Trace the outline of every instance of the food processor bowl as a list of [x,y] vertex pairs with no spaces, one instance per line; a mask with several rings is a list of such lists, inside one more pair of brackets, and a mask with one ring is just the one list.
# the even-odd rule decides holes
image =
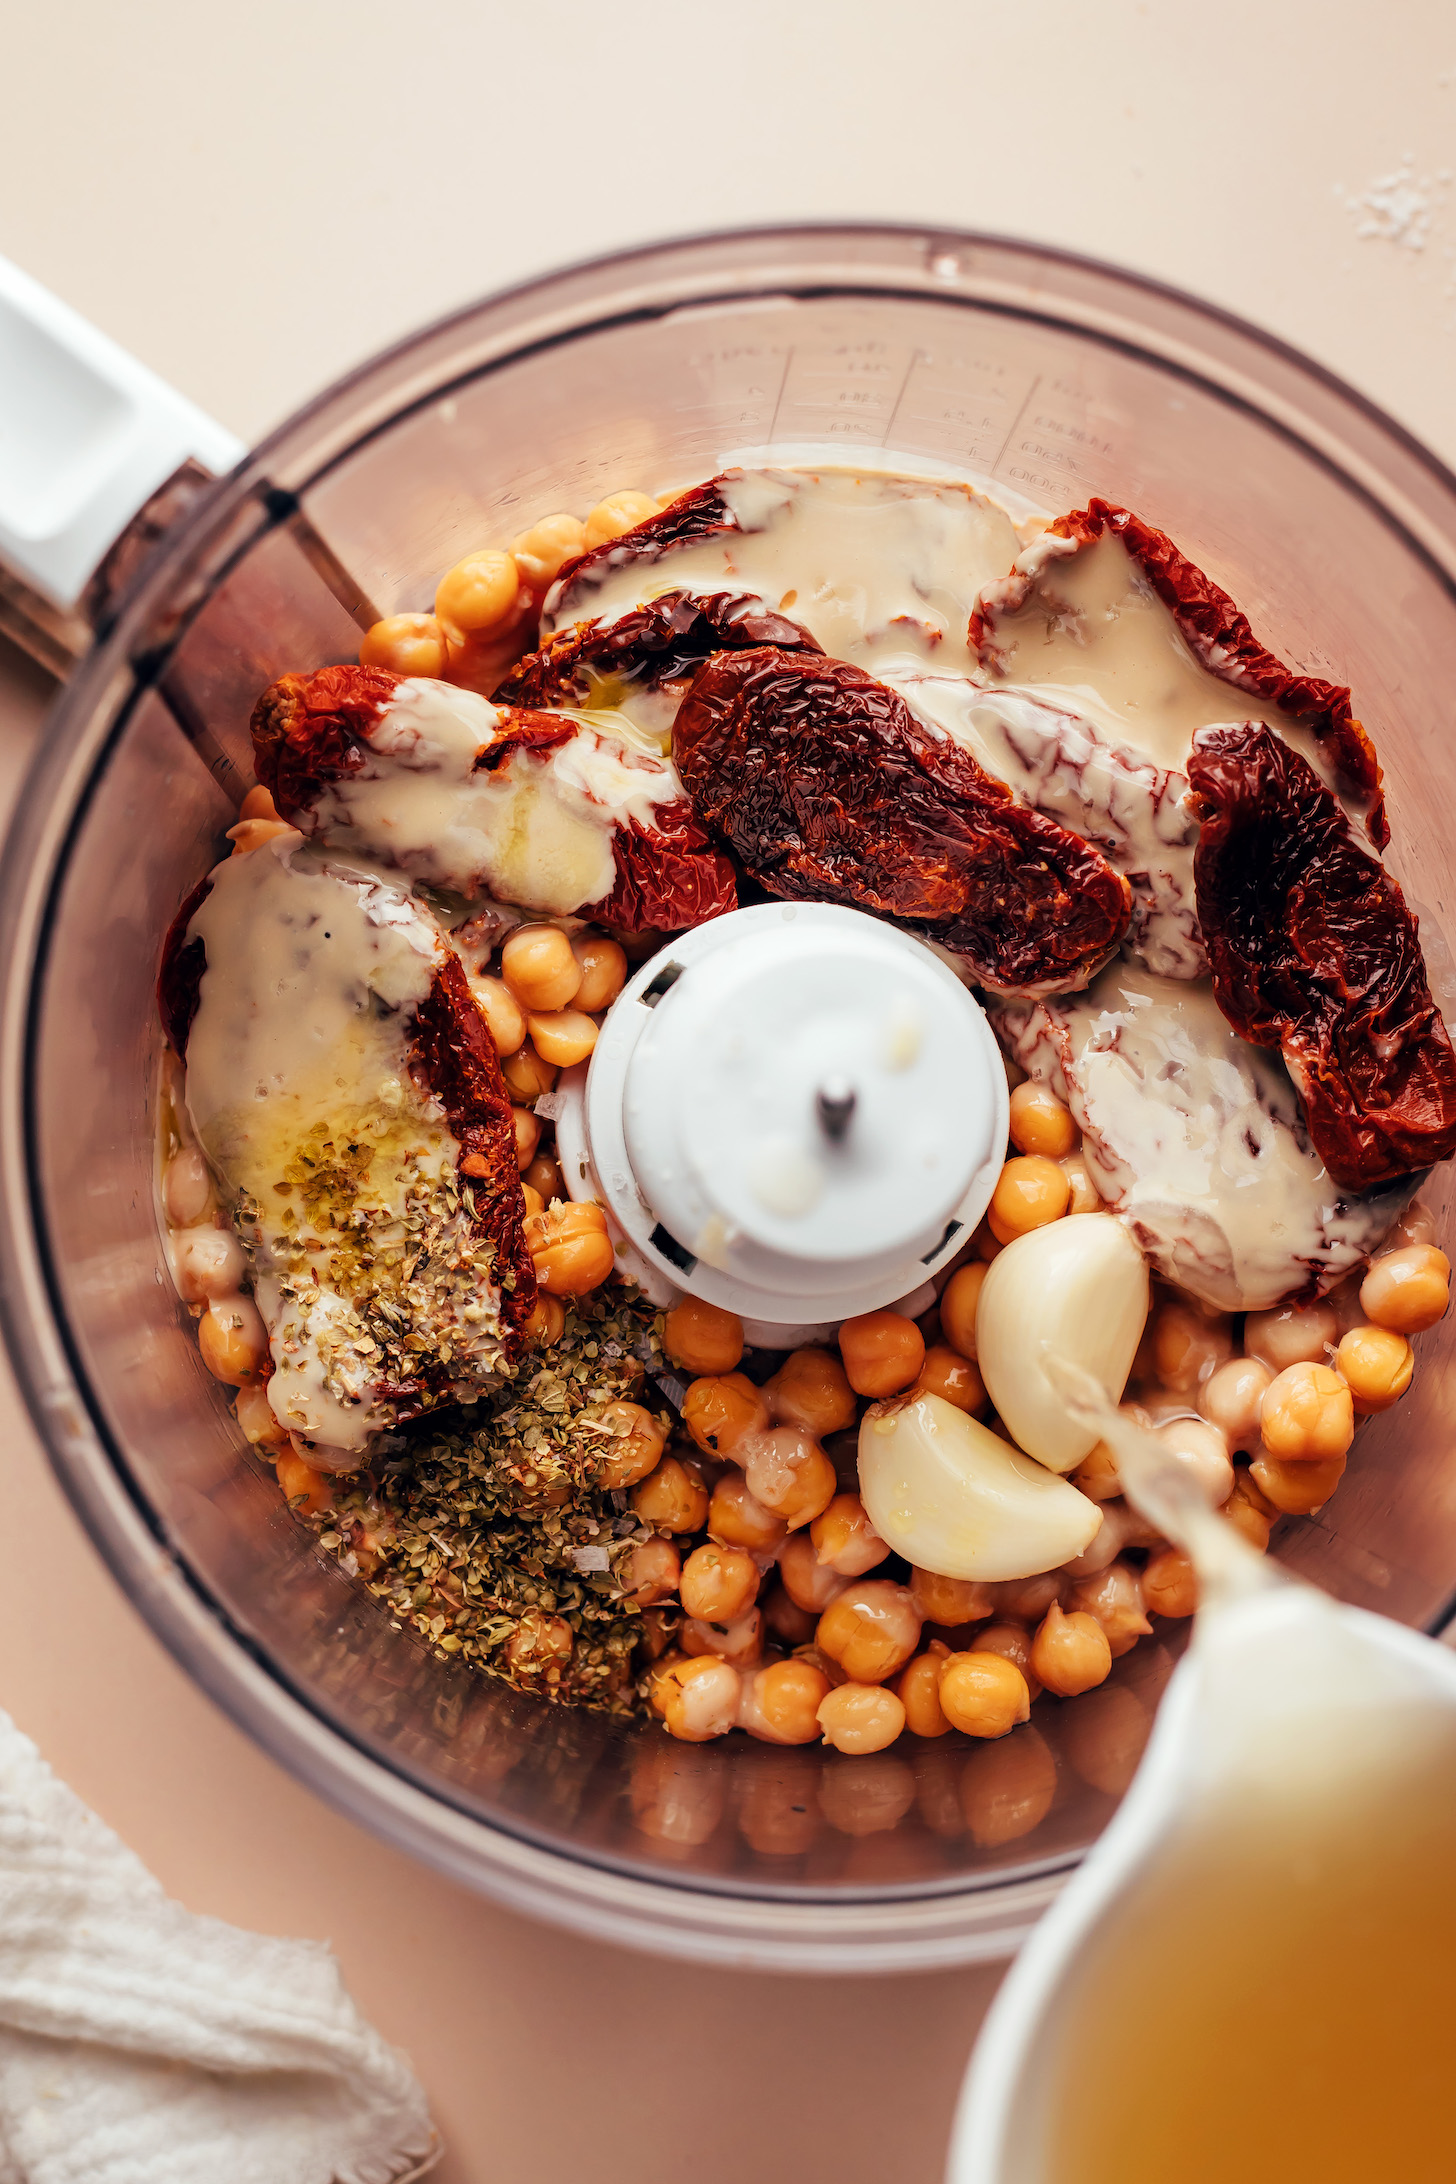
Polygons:
[[[740,459],[834,460],[973,477],[1023,511],[1059,512],[1102,494],[1163,527],[1241,603],[1262,638],[1301,668],[1351,684],[1386,768],[1394,826],[1393,867],[1417,908],[1438,995],[1456,1003],[1449,944],[1456,780],[1446,721],[1456,683],[1456,481],[1388,419],[1310,364],[1227,317],[1125,274],[1020,243],[924,230],[843,227],[743,233],[662,245],[571,270],[480,304],[372,362],[300,413],[171,531],[54,710],[5,855],[1,1116],[3,1309],[17,1370],[60,1477],[101,1551],[159,1637],[237,1722],[323,1797],[412,1853],[515,1906],[595,1935],[701,1959],[806,1969],[896,1970],[998,1956],[1015,1945],[1111,1812],[1183,1630],[1169,1623],[1114,1666],[1122,1744],[1078,1703],[1038,1705],[1031,1726],[994,1746],[908,1738],[869,1759],[751,1742],[676,1745],[657,1729],[547,1706],[440,1659],[325,1557],[242,1438],[166,1274],[157,1197],[158,1030],[152,988],[161,936],[250,785],[249,709],[274,675],[351,657],[375,616],[428,606],[438,574],[466,551],[626,484],[663,492]],[[1456,1583],[1456,1322],[1422,1337],[1413,1392],[1364,1427],[1342,1488],[1315,1520],[1281,1527],[1277,1551],[1339,1596],[1416,1626],[1439,1627]],[[1452,1188],[1441,1171],[1426,1191],[1441,1218]]]

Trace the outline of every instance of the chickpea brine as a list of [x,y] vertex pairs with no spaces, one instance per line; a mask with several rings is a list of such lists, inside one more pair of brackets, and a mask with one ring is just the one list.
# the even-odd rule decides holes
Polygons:
[[[848,469],[736,471],[662,495],[629,484],[479,536],[363,634],[357,662],[283,674],[260,695],[251,724],[258,785],[166,939],[158,992],[167,1041],[160,1199],[177,1291],[247,1443],[324,1550],[432,1649],[549,1700],[627,1713],[679,1740],[829,1746],[844,1786],[886,1748],[965,1756],[951,1806],[924,1790],[925,1824],[992,1848],[1033,1832],[1053,1808],[1059,1748],[1089,1784],[1120,1783],[1146,1709],[1122,1660],[1194,1611],[1193,1567],[1124,1497],[1115,1452],[1067,1411],[1044,1361],[1064,1358],[1156,1435],[1221,1523],[1258,1549],[1338,1492],[1365,1423],[1399,1406],[1448,1303],[1449,1265],[1414,1179],[1456,1149],[1456,1061],[1421,976],[1414,920],[1377,860],[1378,780],[1345,706],[1308,719],[1309,685],[1271,655],[1231,694],[1235,609],[1156,532],[1104,504],[1028,527],[971,487]],[[1369,990],[1401,963],[1407,1079],[1387,1037],[1272,954],[1289,921],[1275,897],[1338,836]],[[844,1833],[872,1836],[918,1795],[876,1759],[876,1818],[837,1791]],[[1136,600],[1110,665],[1100,618],[1076,659],[1062,641],[1092,595]],[[1168,784],[1200,853],[1171,844],[1154,780]],[[1277,873],[1246,833],[1254,807],[1287,851]],[[755,1834],[798,1843],[798,1824],[754,1805]],[[661,1095],[686,1052],[697,1075],[675,1105]],[[640,1806],[665,1828],[665,1781],[652,1777]]]

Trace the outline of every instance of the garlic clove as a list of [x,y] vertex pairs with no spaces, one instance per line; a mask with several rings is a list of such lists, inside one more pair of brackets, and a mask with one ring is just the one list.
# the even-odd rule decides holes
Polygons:
[[946,1577],[987,1581],[1019,1578],[1057,1567],[1084,1552],[1102,1523],[1101,1507],[941,1397],[926,1395],[868,1413],[859,1432],[860,1495],[873,1527],[891,1548],[918,1568]]
[[1075,1423],[1045,1375],[1043,1348],[1088,1370],[1115,1404],[1121,1398],[1149,1311],[1149,1276],[1144,1256],[1122,1223],[1104,1213],[1068,1216],[1016,1238],[991,1261],[978,1301],[976,1336],[979,1368],[996,1411],[1019,1446],[1055,1472],[1071,1472],[1096,1444],[1096,1431]]

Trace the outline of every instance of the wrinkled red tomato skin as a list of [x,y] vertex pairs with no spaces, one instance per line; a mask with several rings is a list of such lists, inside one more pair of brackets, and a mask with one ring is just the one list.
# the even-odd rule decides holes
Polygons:
[[787,618],[772,611],[756,595],[724,593],[696,595],[676,590],[632,609],[609,623],[589,619],[561,631],[517,664],[494,693],[495,703],[529,707],[578,706],[590,702],[592,682],[609,679],[652,689],[687,681],[716,651],[769,645],[818,653],[821,649],[809,633]]
[[1194,862],[1196,903],[1219,1007],[1238,1034],[1255,1044],[1280,1050],[1304,1102],[1311,1139],[1335,1181],[1359,1191],[1448,1158],[1456,1151],[1456,1053],[1429,988],[1416,923],[1397,885],[1355,838],[1340,802],[1303,758],[1262,724],[1203,729],[1195,737],[1189,775],[1202,825]]
[[699,817],[772,895],[842,903],[905,922],[965,957],[979,981],[1002,990],[1079,985],[1115,945],[1127,923],[1130,890],[1100,853],[1056,823],[1026,808],[963,751],[919,722],[900,695],[848,663],[769,648],[719,654],[702,669],[680,707],[674,730],[674,757]]

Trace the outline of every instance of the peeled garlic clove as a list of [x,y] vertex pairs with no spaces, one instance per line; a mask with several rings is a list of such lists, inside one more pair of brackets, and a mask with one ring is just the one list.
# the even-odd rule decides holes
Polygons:
[[941,1397],[928,1395],[865,1417],[859,1437],[859,1475],[862,1504],[880,1537],[915,1567],[948,1577],[988,1581],[1018,1578],[1055,1568],[1082,1553],[1102,1524],[1100,1507]]
[[1071,1472],[1097,1442],[1096,1430],[1076,1424],[1045,1375],[1042,1348],[1089,1371],[1114,1404],[1120,1399],[1142,1335],[1149,1308],[1149,1280],[1145,1257],[1121,1223],[1103,1214],[1068,1216],[1016,1238],[992,1260],[979,1295],[976,1334],[979,1368],[995,1409],[1019,1445],[1055,1472]]

